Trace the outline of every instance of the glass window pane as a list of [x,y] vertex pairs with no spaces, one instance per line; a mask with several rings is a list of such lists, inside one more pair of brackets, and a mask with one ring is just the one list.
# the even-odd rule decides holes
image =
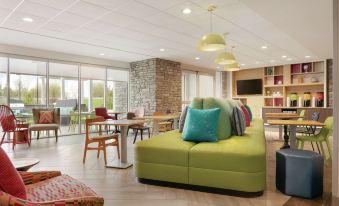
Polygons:
[[0,104],[7,104],[7,98],[8,94],[7,93],[7,63],[8,59],[5,57],[0,57]]
[[107,105],[106,105],[108,109],[121,112],[127,112],[128,108],[128,79],[129,71],[116,70],[108,69],[107,72]]
[[214,80],[213,76],[203,75],[199,75],[199,96],[202,97],[213,97],[214,95]]
[[49,105],[60,109],[60,116],[61,114],[60,124],[61,134],[67,134],[78,133],[79,129],[79,121],[80,117],[78,107],[79,109],[78,98],[78,65],[74,64],[58,63],[49,63]]

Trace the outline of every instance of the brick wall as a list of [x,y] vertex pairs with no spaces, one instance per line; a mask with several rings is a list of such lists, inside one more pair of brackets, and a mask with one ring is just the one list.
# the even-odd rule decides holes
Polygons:
[[145,107],[145,115],[149,115],[156,111],[165,112],[168,110],[175,112],[181,111],[181,64],[177,62],[155,58],[130,63],[131,70],[130,73],[130,105],[132,111],[139,107]]

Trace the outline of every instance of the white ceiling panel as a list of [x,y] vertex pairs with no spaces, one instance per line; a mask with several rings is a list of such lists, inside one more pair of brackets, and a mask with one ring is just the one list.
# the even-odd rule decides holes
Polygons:
[[[162,0],[17,0],[0,0],[0,19],[3,23],[0,29],[0,43],[12,44],[29,47],[97,57],[99,53],[106,53],[102,58],[131,61],[155,57],[159,57],[194,65],[215,69],[214,59],[217,53],[198,52],[195,46],[201,37],[210,31],[210,15],[206,10],[209,4],[216,4],[217,8],[213,16],[213,32],[221,34],[227,32],[231,33],[226,37],[229,47],[235,45],[234,53],[240,64],[246,64],[245,68],[286,63],[280,56],[285,55],[293,59],[287,63],[304,61],[305,55],[310,55],[312,60],[331,58],[332,33],[331,14],[332,16],[331,0],[301,0],[297,1],[289,0],[282,1],[276,0],[177,0],[166,1]],[[193,12],[187,16],[182,13],[183,8],[190,8]],[[22,21],[23,16],[33,18],[33,22]],[[159,48],[164,48],[165,52],[160,52]],[[261,49],[265,45],[268,49]],[[201,60],[194,60],[198,56]]]
[[108,12],[109,10],[103,7],[90,3],[85,2],[83,1],[79,1],[79,2],[75,4],[70,8],[67,10],[70,12],[77,15],[86,17],[91,18],[96,18]]

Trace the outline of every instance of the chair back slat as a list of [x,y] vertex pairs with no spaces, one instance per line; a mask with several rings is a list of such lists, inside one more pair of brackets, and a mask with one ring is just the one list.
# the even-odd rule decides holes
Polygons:
[[11,108],[6,105],[0,105],[0,121],[2,128],[3,132],[6,132],[15,131],[16,127],[16,118]]
[[[88,118],[85,120],[86,128],[86,139],[87,141],[90,137],[89,135],[90,133],[90,127],[91,127],[90,123],[97,122],[101,122],[105,121],[104,117],[98,116],[99,117],[92,118]],[[101,128],[99,125],[99,135],[101,132]]]
[[322,127],[319,133],[318,135],[317,133],[318,138],[326,139],[330,137],[329,136],[332,134],[333,128],[333,116],[329,116],[331,117],[327,117],[324,123],[325,125],[326,126]]

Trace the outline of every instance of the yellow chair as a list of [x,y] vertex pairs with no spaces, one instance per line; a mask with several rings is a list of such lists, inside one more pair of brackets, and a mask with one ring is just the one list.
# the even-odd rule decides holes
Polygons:
[[332,151],[331,146],[329,140],[330,135],[332,134],[333,126],[333,118],[332,116],[327,118],[326,119],[324,123],[326,125],[322,128],[318,134],[307,136],[301,135],[303,136],[297,136],[297,142],[298,148],[303,149],[304,147],[304,143],[307,142],[315,142],[319,144],[321,153],[324,157],[324,159],[327,159],[326,156],[323,146],[323,142],[325,142],[328,150],[330,160],[331,158],[332,160]]

